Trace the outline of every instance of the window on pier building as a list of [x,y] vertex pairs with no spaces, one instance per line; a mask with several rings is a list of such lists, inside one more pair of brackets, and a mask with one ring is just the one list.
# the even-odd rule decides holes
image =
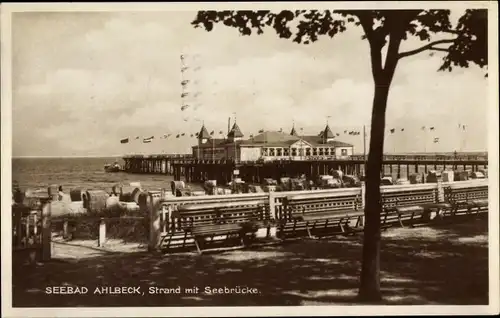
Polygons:
[[291,156],[295,157],[296,155],[297,157],[297,148],[292,148],[291,151]]
[[347,149],[341,149],[341,155],[343,156],[347,156]]
[[262,148],[262,155],[264,156],[268,156],[268,152],[269,154],[268,149],[269,148]]
[[306,148],[306,152],[305,155],[307,156],[311,156],[311,148]]
[[299,156],[302,156],[300,157],[304,156],[304,149],[303,148],[299,148]]
[[283,155],[283,149],[281,148],[277,148],[276,152],[276,156],[280,157],[281,156]]
[[324,153],[323,148],[319,148],[319,154],[320,156],[324,155]]
[[317,156],[318,154],[318,149],[317,148],[313,148],[312,150],[312,154],[313,156]]
[[288,148],[284,148],[283,151],[283,156],[289,156],[290,154],[290,149]]
[[270,148],[269,151],[269,156],[275,156],[275,149],[274,148]]

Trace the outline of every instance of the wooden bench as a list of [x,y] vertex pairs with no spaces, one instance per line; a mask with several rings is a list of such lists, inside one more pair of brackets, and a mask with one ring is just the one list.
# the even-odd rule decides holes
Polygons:
[[[386,191],[382,191],[382,202],[381,227],[385,229],[391,226],[395,223],[399,223],[400,227],[405,227],[404,221],[407,221],[409,226],[413,227],[417,220],[424,223],[430,220],[430,212],[442,209],[446,209],[447,205],[443,203],[438,203],[438,197],[437,188],[425,188],[415,189],[407,188],[400,191],[390,191],[393,189],[389,189]],[[416,219],[417,215],[421,218]]]
[[456,216],[460,210],[464,209],[467,215],[472,215],[474,210],[476,211],[476,216],[483,209],[488,208],[488,185],[481,186],[459,187],[446,186],[444,189],[445,202],[447,203],[449,207],[448,211],[450,212],[451,216]]
[[[328,235],[337,234],[349,234],[364,230],[362,224],[364,212],[360,210],[362,204],[360,195],[356,194],[340,193],[334,190],[330,193],[306,194],[294,195],[286,197],[284,201],[285,211],[285,215],[280,221],[280,235],[282,239],[286,238],[287,232],[291,232],[293,236],[305,231],[309,238],[317,238]],[[355,221],[355,225],[351,226],[352,221]],[[315,230],[316,235],[312,235]]]
[[191,204],[179,206],[176,213],[172,216],[176,218],[179,225],[184,231],[186,235],[191,234],[194,240],[198,253],[201,254],[206,238],[210,238],[213,243],[215,236],[225,236],[226,240],[234,236],[238,237],[242,247],[250,244],[259,228],[268,226],[270,214],[266,199],[249,201],[217,203],[209,203]]

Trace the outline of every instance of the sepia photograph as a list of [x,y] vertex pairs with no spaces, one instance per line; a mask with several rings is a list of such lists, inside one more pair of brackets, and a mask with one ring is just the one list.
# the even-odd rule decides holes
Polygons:
[[498,155],[498,3],[493,1],[373,2],[229,2],[81,4],[73,3],[1,4],[2,108],[2,317],[131,316],[257,316],[295,315],[499,314]]

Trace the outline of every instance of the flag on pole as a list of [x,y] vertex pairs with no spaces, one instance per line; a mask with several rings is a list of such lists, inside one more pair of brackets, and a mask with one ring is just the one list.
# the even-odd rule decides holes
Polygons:
[[185,136],[185,133],[182,133],[181,136]]
[[129,138],[124,138],[126,139],[122,139],[121,138],[120,143],[125,144],[129,142]]
[[150,136],[152,137],[146,138],[143,139],[143,143],[150,143],[154,138],[154,136]]
[[439,138],[435,137],[437,138],[434,138],[434,143],[438,143],[439,142]]
[[181,99],[182,98],[186,97],[190,94],[186,92],[187,93],[182,93],[181,95]]
[[404,129],[404,128],[402,128],[401,130],[403,133]]
[[263,133],[264,131],[265,130],[261,129],[257,132],[259,133]]
[[181,136],[178,134],[177,133],[176,138],[179,138]]
[[214,131],[211,131],[210,134],[212,137],[214,135]]
[[136,140],[140,138],[141,137],[137,136],[135,138]]
[[189,80],[183,80],[181,83],[182,86],[184,86],[188,84],[189,82]]
[[433,129],[434,131],[434,127],[430,127],[431,132]]
[[391,134],[392,133],[396,132],[395,131],[394,127],[393,129],[390,129]]

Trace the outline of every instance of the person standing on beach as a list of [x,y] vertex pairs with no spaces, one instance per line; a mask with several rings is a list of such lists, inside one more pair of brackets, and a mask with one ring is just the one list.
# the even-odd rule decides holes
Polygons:
[[62,186],[59,186],[58,191],[58,200],[61,201],[62,201],[64,194]]

